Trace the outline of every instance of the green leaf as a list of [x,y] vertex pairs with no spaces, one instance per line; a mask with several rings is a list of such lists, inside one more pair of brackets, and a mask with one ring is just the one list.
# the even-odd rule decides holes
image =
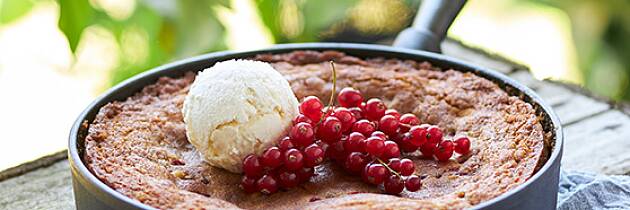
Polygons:
[[225,29],[217,17],[213,8],[222,6],[219,1],[209,0],[179,0],[177,3],[178,8],[177,16],[172,20],[176,31],[176,57],[186,57],[216,50],[226,49],[225,42]]
[[167,60],[172,54],[167,53],[162,44],[160,38],[164,24],[163,18],[155,11],[149,7],[143,4],[139,4],[136,9],[130,17],[123,21],[117,21],[107,18],[102,21],[100,13],[97,17],[97,24],[104,26],[114,33],[120,45],[120,49],[124,52],[126,47],[135,47],[124,44],[123,40],[125,35],[123,31],[132,29],[146,31],[146,41],[148,45],[146,50],[147,56],[142,62],[132,62],[123,54],[121,54],[121,65],[111,72],[110,79],[110,84],[113,85],[118,83],[130,77],[154,67],[167,61]]
[[91,24],[94,13],[94,9],[89,4],[88,0],[58,0],[60,8],[59,29],[64,33],[67,38],[69,43],[70,49],[74,52],[80,40],[83,30]]
[[270,31],[273,36],[275,41],[279,43],[285,42],[287,41],[282,34],[279,23],[278,17],[280,7],[279,6],[279,0],[257,0],[256,3],[259,15],[263,23]]
[[230,0],[214,0],[217,4],[222,6],[228,8],[232,9],[231,5]]
[[30,0],[0,0],[0,24],[5,24],[13,21],[19,18],[25,14],[30,11],[34,4],[34,2]]
[[[276,42],[305,42],[318,41],[321,32],[331,27],[332,25],[341,21],[346,17],[347,10],[356,4],[357,0],[307,0],[303,1],[297,0],[256,0],[257,8],[263,22],[273,35]],[[299,35],[295,37],[287,38],[283,32],[283,27],[281,18],[300,18],[304,18],[302,25],[303,29]],[[282,10],[285,9],[283,4],[295,4],[298,8],[300,17],[282,17]]]
[[319,33],[336,23],[342,21],[345,17],[348,9],[349,9],[356,4],[357,0],[346,0],[342,1],[336,0],[311,0],[304,3],[303,8],[303,13],[305,18],[304,35],[300,41],[317,41],[319,38]]

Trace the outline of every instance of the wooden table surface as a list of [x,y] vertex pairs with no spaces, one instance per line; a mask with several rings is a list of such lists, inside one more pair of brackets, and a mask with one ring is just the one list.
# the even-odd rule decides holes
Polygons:
[[[519,81],[536,91],[557,113],[564,127],[565,135],[565,148],[562,161],[562,169],[580,170],[608,174],[617,174],[626,175],[630,174],[630,149],[630,117],[625,110],[630,110],[622,104],[616,104],[602,98],[594,96],[587,91],[574,85],[550,81],[540,81],[533,78],[527,68],[496,55],[492,55],[463,45],[457,41],[447,40],[443,45],[444,54],[463,59],[501,72]],[[0,172],[0,209],[74,209],[74,202],[71,184],[70,170],[65,151],[61,151],[55,154]]]

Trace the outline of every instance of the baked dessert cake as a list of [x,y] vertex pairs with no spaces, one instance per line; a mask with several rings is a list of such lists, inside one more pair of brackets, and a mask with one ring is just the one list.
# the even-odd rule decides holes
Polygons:
[[332,86],[329,60],[336,60],[338,87],[352,87],[362,92],[366,98],[380,97],[387,105],[404,113],[413,113],[423,122],[437,125],[444,130],[444,135],[450,137],[464,134],[474,139],[471,153],[445,162],[438,162],[412,153],[408,156],[415,164],[415,171],[422,179],[422,188],[415,192],[404,192],[399,195],[387,195],[377,188],[361,181],[361,177],[347,174],[335,164],[325,163],[315,168],[315,174],[309,181],[295,188],[268,195],[244,193],[239,187],[241,175],[208,165],[198,151],[188,141],[181,111],[185,97],[196,74],[190,72],[179,78],[164,77],[123,101],[112,102],[102,107],[93,122],[89,123],[89,130],[85,142],[84,162],[93,174],[106,184],[122,194],[159,209],[215,209],[219,208],[276,209],[464,209],[493,198],[523,183],[535,173],[539,165],[545,161],[545,133],[533,107],[517,97],[509,95],[493,82],[473,74],[450,70],[443,71],[428,63],[405,60],[377,58],[362,59],[334,51],[317,52],[311,51],[297,51],[289,53],[273,55],[267,54],[259,55],[252,59],[268,62],[287,79],[297,98],[313,95],[323,99],[329,97]]

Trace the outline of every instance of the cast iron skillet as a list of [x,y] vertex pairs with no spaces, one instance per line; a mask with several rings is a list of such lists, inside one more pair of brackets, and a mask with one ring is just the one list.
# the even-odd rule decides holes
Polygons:
[[[471,72],[494,82],[511,95],[516,96],[533,105],[541,119],[544,130],[552,136],[547,145],[551,151],[547,161],[529,180],[513,189],[495,198],[476,205],[473,209],[554,209],[556,205],[560,164],[563,141],[563,134],[560,122],[550,106],[546,105],[532,90],[502,74],[486,68],[435,53],[440,51],[439,44],[456,15],[464,4],[466,0],[425,0],[412,27],[403,31],[396,40],[393,47],[364,44],[334,43],[314,43],[278,45],[268,49],[243,52],[233,52],[227,51],[207,54],[164,65],[153,69],[129,79],[115,86],[99,97],[82,112],[72,127],[69,138],[68,156],[72,173],[74,193],[77,209],[154,209],[114,190],[102,182],[89,171],[82,160],[84,149],[84,140],[88,129],[81,124],[92,122],[101,107],[110,102],[125,99],[163,76],[178,77],[189,71],[197,71],[210,67],[216,62],[230,59],[251,57],[263,53],[283,53],[299,50],[334,50],[362,58],[379,57],[427,61],[443,69],[453,69],[465,72]],[[411,49],[422,49],[433,52],[421,51]]]

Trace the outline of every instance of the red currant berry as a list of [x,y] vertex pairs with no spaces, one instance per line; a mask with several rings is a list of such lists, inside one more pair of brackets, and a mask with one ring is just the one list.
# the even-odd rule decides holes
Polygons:
[[352,113],[356,120],[364,119],[363,118],[363,113],[362,115],[363,111],[358,107],[353,107],[348,110]]
[[318,134],[321,139],[325,141],[330,142],[336,141],[340,139],[342,135],[342,124],[340,120],[336,117],[332,116],[330,116],[325,118],[325,119],[320,126],[318,130]]
[[408,153],[416,151],[418,148],[418,146],[415,146],[412,141],[413,141],[411,134],[407,132],[407,133],[404,134],[403,133],[402,138],[399,143],[399,146],[402,151]]
[[398,146],[395,142],[391,141],[385,141],[384,145],[383,152],[381,155],[382,160],[383,159],[387,159],[391,158],[400,157],[400,150]]
[[324,114],[323,118],[324,116],[324,118],[332,115],[334,111],[334,107],[330,106],[325,106],[327,107],[324,107],[322,111]]
[[400,123],[409,125],[411,126],[418,125],[420,124],[420,120],[413,114],[409,113],[407,113],[403,115],[399,118]]
[[402,115],[399,120],[400,124],[402,124],[400,127],[400,128],[402,132],[406,132],[408,131],[410,126],[418,125],[420,124],[420,120],[414,115],[409,113]]
[[297,171],[296,172],[297,176],[300,183],[307,182],[314,174],[314,168],[308,167],[306,167],[301,169]]
[[384,180],[389,176],[389,172],[388,171],[383,165],[377,163],[375,164],[370,164],[366,167],[364,172],[365,174],[366,179],[368,183],[376,185],[383,183]]
[[241,180],[240,186],[244,191],[248,193],[252,193],[258,191],[257,184],[256,185],[257,180],[256,178],[252,178],[247,176],[243,176]]
[[250,154],[244,158],[243,163],[242,169],[246,176],[254,178],[259,178],[262,174],[263,167],[260,162],[258,157],[252,154]]
[[422,128],[419,126],[413,126],[409,131],[409,132],[411,139],[410,143],[415,146],[418,147],[422,146],[423,144],[427,142],[427,136],[428,132],[426,129]]
[[427,129],[433,125],[428,124],[424,123],[426,124],[420,124],[419,127],[424,129],[427,130],[429,130]]
[[389,138],[389,139],[399,144],[399,148],[401,146],[400,143],[401,143],[405,133],[400,133],[400,132],[393,135],[387,137]]
[[331,115],[335,117],[336,117],[341,121],[342,127],[341,129],[344,133],[348,131],[352,128],[352,126],[356,121],[355,117],[354,116],[351,111],[344,107],[339,107],[335,109],[333,114]]
[[437,148],[434,152],[434,156],[440,161],[446,161],[450,159],[453,154],[454,149],[454,145],[452,141],[448,140],[445,140],[440,143]]
[[347,170],[351,173],[355,173],[356,174],[360,173],[367,163],[366,157],[361,153],[359,152],[353,152],[348,155],[348,156],[345,161],[344,165]]
[[286,169],[294,171],[300,169],[304,164],[303,155],[299,150],[295,149],[288,149],[284,154],[284,162]]
[[313,167],[318,165],[322,163],[324,159],[325,154],[323,150],[320,146],[316,144],[312,144],[304,149],[304,165],[307,167]]
[[263,175],[257,182],[257,186],[258,190],[264,194],[271,194],[277,192],[278,188],[278,184],[276,180],[270,175]]
[[366,120],[360,120],[353,124],[352,131],[354,132],[358,132],[364,135],[365,136],[370,136],[375,130],[375,126],[370,121]]
[[311,144],[314,140],[314,133],[313,128],[311,124],[305,122],[301,122],[292,127],[289,133],[289,137],[293,140],[296,145],[302,147]]
[[384,145],[385,147],[384,140],[378,137],[371,137],[367,139],[365,145],[365,149],[367,153],[376,157],[378,157],[383,153]]
[[436,126],[431,126],[427,128],[428,136],[428,142],[431,144],[437,144],[442,141],[443,137],[443,134],[440,128]]
[[363,101],[363,97],[359,91],[355,89],[350,87],[347,87],[342,89],[337,97],[339,104],[344,107],[356,107],[360,106],[361,102]]
[[278,146],[281,151],[285,151],[289,149],[294,148],[295,146],[292,141],[290,137],[286,136],[288,137],[285,137],[278,142]]
[[405,181],[405,186],[407,190],[411,192],[415,192],[419,190],[421,187],[421,180],[418,176],[414,175],[411,175],[407,177]]
[[319,122],[320,119],[322,115],[322,110],[324,106],[320,99],[315,96],[308,96],[303,99],[303,101],[299,106],[300,112],[309,118],[314,122]]
[[384,184],[384,188],[386,193],[395,195],[400,193],[404,190],[405,184],[404,180],[400,177],[396,175],[391,175],[385,180]]
[[349,136],[347,135],[343,135],[339,140],[339,141],[343,141],[344,143],[344,147],[345,149],[345,145],[346,143],[344,142],[347,142]]
[[344,147],[345,141],[337,141],[335,142],[330,144],[330,146],[327,151],[327,153],[326,153],[328,157],[339,162],[339,163],[343,163],[344,160],[347,155],[347,151],[345,149],[345,145]]
[[401,165],[401,169],[400,174],[404,176],[408,176],[414,173],[415,171],[415,164],[410,159],[404,158],[405,159],[401,159],[400,163]]
[[315,144],[317,144],[323,151],[325,155],[325,157],[327,153],[326,153],[330,145],[328,143],[321,141],[316,141]]
[[347,151],[350,152],[365,152],[364,143],[365,145],[365,139],[366,139],[364,135],[358,132],[352,132],[348,137],[347,141],[346,141],[344,146]]
[[366,103],[365,110],[365,112],[364,112],[368,120],[374,121],[378,120],[385,115],[386,107],[385,105],[380,99],[376,98],[371,98],[373,99],[369,99]]
[[301,122],[303,122],[307,123],[312,124],[313,121],[305,115],[301,114],[298,114],[293,120],[292,122],[294,126],[295,125]]
[[277,147],[270,147],[264,151],[260,158],[260,163],[261,161],[262,165],[273,169],[278,167],[283,164],[282,158],[282,154],[281,150]]
[[420,150],[423,156],[426,157],[432,157],[434,153],[437,148],[437,144],[433,144],[426,142],[428,143],[423,144],[420,148]]
[[397,110],[393,109],[388,109],[385,111],[385,115],[389,115],[393,116],[397,119],[399,120],[401,116],[399,112]]
[[401,172],[401,160],[398,158],[390,158],[388,162],[388,166],[393,170],[399,173]]
[[375,131],[370,135],[373,137],[378,137],[384,140],[387,140],[387,135],[381,131]]
[[278,175],[278,180],[279,184],[282,188],[287,189],[297,186],[299,183],[299,179],[296,173],[286,170],[282,170]]
[[454,151],[460,154],[464,155],[469,153],[470,151],[470,141],[468,137],[462,136],[463,137],[458,137],[454,142],[455,146]]
[[[366,102],[362,102],[359,107],[362,111],[362,113],[365,113]],[[365,115],[364,116],[365,118]]]
[[372,166],[370,165],[375,163],[371,162],[368,159],[368,164],[365,165],[361,173],[361,177],[363,181],[363,182],[368,183],[370,183],[368,177],[367,178],[367,173],[369,166]]
[[391,115],[384,115],[379,121],[379,130],[380,130],[387,134],[394,134],[398,131],[399,123],[398,119]]

